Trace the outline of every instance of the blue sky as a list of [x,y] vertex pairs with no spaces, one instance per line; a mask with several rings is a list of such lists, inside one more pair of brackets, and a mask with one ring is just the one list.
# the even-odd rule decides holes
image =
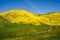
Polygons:
[[60,12],[60,0],[0,0],[0,13],[3,12],[10,10],[18,9],[19,10],[25,10],[29,11],[33,13],[38,13],[42,14],[50,12]]

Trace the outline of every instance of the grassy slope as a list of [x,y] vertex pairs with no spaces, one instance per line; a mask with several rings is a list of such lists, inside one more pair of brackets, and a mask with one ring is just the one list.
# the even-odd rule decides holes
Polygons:
[[[51,30],[50,28],[50,26],[42,23],[42,24],[37,26],[35,25],[27,24],[23,24],[19,23],[21,24],[15,24],[5,25],[5,27],[0,28],[0,39],[3,40],[54,40],[52,39],[56,40],[60,40],[60,32],[59,29],[60,31],[60,26],[52,26],[52,28]],[[49,31],[49,28],[50,30],[52,31]]]

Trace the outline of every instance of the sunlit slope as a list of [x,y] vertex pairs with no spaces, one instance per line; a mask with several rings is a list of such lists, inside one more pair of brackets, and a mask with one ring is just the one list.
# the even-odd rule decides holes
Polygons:
[[36,19],[37,17],[33,14],[30,12],[28,12],[24,10],[10,10],[12,11],[5,12],[1,14],[2,16],[3,17],[7,19],[9,21],[13,23],[21,23],[19,22],[24,23],[31,24],[29,23],[36,25],[40,24],[38,20]]
[[50,12],[52,13],[45,14],[39,17],[38,15],[38,17],[40,21],[41,22],[42,22],[49,25],[60,25],[60,12]]
[[42,14],[34,14],[30,12],[23,10],[11,10],[7,12],[4,12],[0,15],[5,18],[9,21],[13,23],[20,23],[29,24],[40,25],[40,23],[44,23],[50,25],[60,25],[60,12],[53,12],[46,14],[40,15]]

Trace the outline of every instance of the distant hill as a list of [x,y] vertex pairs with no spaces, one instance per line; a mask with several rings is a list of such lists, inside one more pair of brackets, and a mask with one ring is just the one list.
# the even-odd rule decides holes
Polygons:
[[49,25],[60,25],[60,12],[52,12],[50,13],[44,14],[41,16],[37,18],[41,18],[38,20],[41,20],[39,21]]

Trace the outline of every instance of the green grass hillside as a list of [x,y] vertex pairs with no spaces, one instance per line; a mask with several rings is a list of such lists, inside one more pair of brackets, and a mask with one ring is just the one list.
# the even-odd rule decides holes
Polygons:
[[[25,13],[23,14],[23,16],[22,16],[22,13],[19,13],[19,14],[21,14],[20,16],[17,17],[15,16],[14,18],[13,13],[10,14],[10,12],[6,12],[3,14],[0,15],[0,40],[60,40],[60,19],[59,18],[60,18],[59,14],[60,15],[60,13],[59,12],[54,12],[54,13],[48,13],[49,14],[39,15],[39,14],[30,14],[30,12],[27,13],[27,12],[24,11]],[[21,21],[21,20],[19,21],[19,20],[17,20],[17,18],[20,19],[21,16],[21,19],[25,19]],[[18,14],[18,10],[17,13],[14,13],[14,15]],[[6,16],[6,13],[9,14],[9,15]],[[26,18],[28,19],[29,18],[29,20],[26,20]],[[14,23],[11,22],[11,21],[14,21]],[[32,15],[33,17],[30,17]],[[19,12],[21,12],[20,10]],[[52,22],[51,20],[53,20]],[[24,16],[24,15],[26,15]],[[13,11],[14,12],[14,11]],[[29,14],[28,14],[29,13]],[[28,16],[28,17],[27,17]],[[15,20],[15,21],[14,20]],[[17,21],[16,20],[17,20]],[[16,23],[17,22],[17,23]],[[30,23],[29,23],[30,22]],[[38,25],[37,25],[38,24]]]
[[[54,40],[52,39],[56,40],[60,40],[60,33],[59,29],[60,31],[60,26],[52,26],[41,23],[41,25],[35,25],[27,24],[23,24],[19,23],[21,24],[13,24],[7,25],[3,27],[0,28],[0,40]],[[51,27],[52,27],[52,28],[51,29]]]

